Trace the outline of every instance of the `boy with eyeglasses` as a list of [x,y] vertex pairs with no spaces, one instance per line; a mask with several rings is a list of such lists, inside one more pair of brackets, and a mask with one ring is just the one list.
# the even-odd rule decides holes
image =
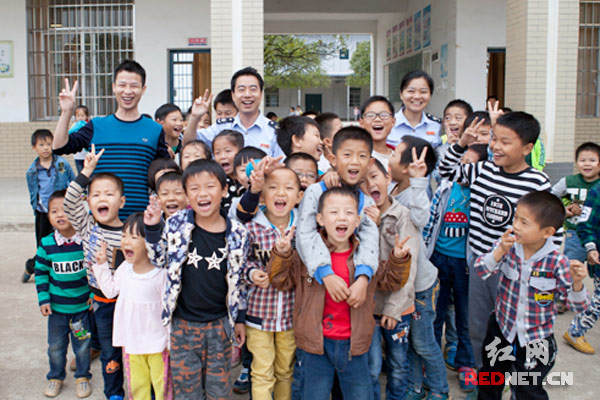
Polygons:
[[376,95],[371,97],[362,105],[359,122],[361,127],[369,132],[373,140],[373,146],[372,157],[380,161],[386,170],[388,169],[388,164],[393,152],[393,148],[387,145],[387,138],[395,124],[394,110],[394,106],[386,97]]
[[317,162],[311,155],[301,152],[297,152],[289,155],[284,162],[285,166],[289,168],[295,172],[299,178],[301,183],[301,187],[303,191],[309,186],[317,181],[319,174]]

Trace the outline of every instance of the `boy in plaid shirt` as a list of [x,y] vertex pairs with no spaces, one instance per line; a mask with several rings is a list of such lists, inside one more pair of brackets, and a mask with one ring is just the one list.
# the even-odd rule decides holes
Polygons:
[[[479,372],[480,381],[494,372],[506,373],[512,371],[529,373],[526,385],[514,385],[515,399],[549,399],[542,382],[554,365],[557,348],[553,332],[557,311],[554,296],[562,295],[573,310],[580,311],[585,308],[588,299],[581,282],[587,274],[583,264],[577,260],[569,261],[552,242],[552,236],[564,223],[565,211],[560,200],[548,192],[538,191],[525,195],[518,201],[513,224],[503,235],[492,251],[479,257],[475,265],[475,271],[483,280],[500,271],[500,276],[494,312],[490,315],[482,350],[483,367]],[[501,399],[504,385],[491,385],[479,385],[478,399]]]
[[244,274],[250,284],[246,322],[247,348],[254,356],[251,364],[252,386],[252,397],[256,399],[291,399],[291,387],[295,352],[296,348],[292,322],[295,294],[294,290],[280,291],[271,286],[269,276],[266,271],[272,249],[276,241],[283,236],[289,239],[293,238],[296,221],[296,212],[295,205],[300,201],[302,192],[299,178],[294,171],[288,168],[279,168],[269,173],[262,186],[261,199],[264,205],[259,208],[257,214],[246,226],[248,230],[251,248]]

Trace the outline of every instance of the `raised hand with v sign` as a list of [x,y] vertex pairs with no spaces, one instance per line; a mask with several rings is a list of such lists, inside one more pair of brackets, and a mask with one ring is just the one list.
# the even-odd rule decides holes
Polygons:
[[408,165],[409,176],[412,178],[416,178],[425,177],[427,174],[427,165],[425,161],[426,155],[427,155],[428,147],[424,147],[419,157],[417,155],[416,147],[412,147],[412,162]]

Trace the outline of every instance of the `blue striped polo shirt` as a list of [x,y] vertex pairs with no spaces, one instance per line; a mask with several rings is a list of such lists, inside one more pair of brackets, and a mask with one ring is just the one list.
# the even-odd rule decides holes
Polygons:
[[162,126],[151,119],[142,116],[134,121],[121,121],[114,114],[103,117],[96,117],[78,131],[70,135],[67,144],[54,152],[58,154],[69,154],[84,149],[89,150],[93,143],[97,152],[104,148],[106,150],[100,159],[94,173],[110,172],[122,179],[125,187],[126,202],[124,207],[119,213],[120,219],[125,219],[133,212],[145,210],[149,200],[149,195],[147,179],[148,167],[155,158],[169,158],[167,147]]

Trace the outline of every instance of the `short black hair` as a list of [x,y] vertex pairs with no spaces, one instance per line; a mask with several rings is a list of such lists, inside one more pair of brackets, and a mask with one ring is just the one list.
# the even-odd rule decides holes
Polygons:
[[430,90],[430,94],[433,95],[434,91],[434,82],[430,75],[425,72],[421,70],[415,70],[405,74],[401,82],[400,88],[400,92],[404,91],[405,88],[409,85],[412,80],[420,78],[424,78],[426,81]]
[[494,99],[498,101],[499,99],[496,95],[492,94],[493,95],[489,95],[486,100],[486,102],[492,99]]
[[316,117],[319,113],[317,111],[313,110],[307,110],[300,115],[306,117],[313,115]]
[[211,159],[200,159],[194,161],[188,165],[184,172],[182,177],[184,190],[187,192],[187,181],[192,177],[201,173],[206,172],[216,177],[221,185],[221,188],[225,188],[227,184],[227,175],[219,163]]
[[475,111],[468,115],[463,124],[463,128],[465,129],[477,118],[478,122],[482,120],[485,120],[484,125],[491,125],[491,119],[489,113],[486,111]]
[[381,162],[381,161],[376,158],[372,157],[373,161],[373,165],[377,167],[386,177],[389,176],[389,172]]
[[520,198],[517,203],[517,208],[520,206],[524,206],[534,215],[536,222],[541,228],[552,227],[557,230],[563,225],[566,215],[564,206],[561,200],[548,191],[533,191]]
[[138,211],[129,215],[125,221],[122,228],[122,232],[127,232],[137,236],[144,237],[145,239],[144,218],[144,211]]
[[250,160],[261,159],[268,155],[262,150],[258,148],[250,146],[247,146],[238,152],[234,158],[233,167],[234,165],[234,170],[241,165],[250,161]]
[[597,143],[591,142],[585,142],[577,147],[575,155],[575,160],[577,160],[579,156],[579,154],[583,151],[590,151],[595,152],[598,156],[600,159],[600,147]]
[[540,124],[534,116],[528,113],[519,111],[501,115],[496,121],[496,125],[500,125],[515,132],[523,144],[535,144],[535,143],[539,137],[540,131]]
[[140,75],[142,82],[142,86],[144,86],[146,81],[146,72],[144,68],[137,62],[133,60],[126,59],[119,64],[116,68],[113,75],[113,82],[116,82],[116,77],[121,71],[125,71],[133,73]]
[[212,149],[214,153],[214,145],[215,141],[219,138],[224,138],[228,140],[231,144],[235,145],[238,149],[238,151],[244,148],[244,138],[243,134],[237,131],[229,129],[225,129],[218,133],[214,138],[212,142]]
[[313,126],[320,132],[319,126],[312,118],[301,116],[289,116],[280,120],[276,133],[277,144],[278,144],[286,156],[292,154],[292,137],[296,136],[299,139],[303,138],[305,133],[306,128],[309,124]]
[[298,160],[303,160],[311,162],[311,164],[314,164],[315,170],[318,175],[318,166],[317,162],[314,158],[314,157],[306,153],[302,152],[295,152],[297,153],[293,153],[286,157],[284,161],[284,165],[289,168],[291,163]]
[[49,209],[50,204],[53,200],[61,198],[64,199],[66,196],[66,189],[61,189],[63,190],[58,190],[52,193],[48,199],[48,200],[47,204]]
[[85,105],[81,104],[76,107],[75,112],[77,112],[77,110],[83,110],[86,116],[88,117],[90,116],[88,107]]
[[95,174],[94,174],[89,181],[88,188],[91,188],[94,182],[104,179],[113,181],[116,184],[121,195],[124,195],[124,184],[122,180],[116,175],[112,173],[108,172],[103,172]]
[[156,179],[156,175],[159,171],[164,170],[172,170],[176,172],[182,172],[179,166],[172,158],[158,158],[151,162],[148,168],[147,180],[149,186],[152,191],[156,191],[156,185],[155,187]]
[[488,146],[487,144],[483,144],[479,143],[481,144],[472,144],[468,146],[467,151],[471,151],[475,152],[478,158],[478,161],[483,161],[487,160],[488,156]]
[[448,109],[452,107],[457,107],[462,109],[468,117],[473,111],[472,106],[467,102],[465,100],[459,99],[454,99],[447,104],[444,109],[444,115]]
[[412,163],[413,160],[412,155],[412,149],[416,148],[417,158],[421,155],[424,149],[427,148],[427,153],[425,158],[425,162],[427,166],[427,175],[429,175],[434,169],[436,165],[437,159],[436,153],[432,145],[427,141],[418,137],[410,135],[406,135],[402,137],[401,142],[406,144],[405,150],[401,153],[400,164],[405,165]]
[[183,184],[182,173],[179,171],[176,172],[174,171],[172,172],[168,172],[162,175],[156,182],[156,191],[157,193],[160,189],[160,188],[163,183],[172,182],[179,182]]
[[259,83],[260,91],[262,92],[264,88],[264,81],[262,77],[255,68],[249,66],[235,72],[231,80],[231,89],[232,93],[235,92],[235,87],[237,79],[242,76],[250,75],[256,77]]
[[326,112],[320,114],[315,117],[314,121],[318,124],[320,129],[321,139],[329,138],[333,136],[333,126],[332,121],[336,119],[340,119],[338,115],[334,113],[330,112]]
[[227,105],[228,104],[235,106],[235,103],[233,102],[232,95],[232,90],[230,89],[225,89],[218,93],[214,100],[213,105],[213,107],[216,112],[217,104]]
[[373,149],[373,141],[371,136],[368,131],[360,127],[354,126],[347,126],[349,127],[342,128],[334,137],[332,144],[332,153],[335,155],[342,143],[348,140],[355,140],[364,142],[369,147],[369,153],[372,153]]
[[364,115],[368,106],[376,102],[382,102],[386,104],[389,110],[392,115],[393,116],[395,112],[395,109],[393,105],[386,96],[375,95],[368,98],[365,103],[361,106],[360,110],[361,118],[364,118]]
[[357,210],[358,212],[359,199],[357,193],[349,188],[344,186],[339,187],[334,187],[322,193],[319,199],[318,206],[318,213],[321,213],[324,207],[326,200],[330,197],[334,195],[338,195],[350,197],[356,201]]
[[33,132],[33,133],[31,137],[31,142],[32,146],[35,146],[39,140],[43,140],[49,138],[52,142],[53,138],[53,135],[51,131],[47,129],[38,129]]
[[204,142],[200,140],[194,139],[184,144],[180,152],[180,157],[183,152],[188,146],[198,146],[202,147],[205,154],[206,159],[211,159],[212,157],[212,153],[210,147]]
[[177,105],[171,103],[167,103],[162,105],[155,111],[154,119],[164,121],[168,114],[172,113],[173,112],[179,112],[183,119],[183,114],[181,110]]
[[268,119],[277,118],[277,114],[271,111],[269,111],[268,113],[267,111],[266,118]]
[[295,177],[295,178],[294,182],[297,183],[297,186],[300,191],[304,190],[303,189],[301,183],[300,178],[296,173],[295,171],[294,171],[290,168],[286,166],[284,167],[276,168],[267,175],[265,177],[265,183],[269,176],[276,171],[281,170],[287,170],[291,172]]

